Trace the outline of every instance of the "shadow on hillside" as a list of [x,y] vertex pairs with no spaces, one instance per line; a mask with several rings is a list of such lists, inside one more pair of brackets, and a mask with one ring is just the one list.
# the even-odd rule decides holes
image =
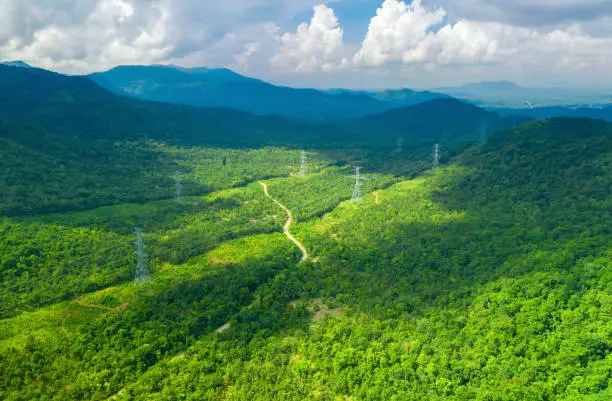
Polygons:
[[[290,327],[307,327],[308,313],[304,310],[287,308],[289,301],[297,297],[300,289],[299,281],[288,279],[283,273],[296,266],[299,255],[286,251],[283,243],[280,251],[273,252],[262,257],[248,257],[244,262],[205,271],[200,278],[178,273],[173,280],[171,271],[164,271],[164,277],[149,284],[134,288],[137,297],[111,313],[104,313],[96,319],[74,327],[67,344],[53,344],[53,352],[46,352],[49,346],[46,342],[30,341],[25,352],[19,353],[13,352],[3,353],[2,357],[7,366],[21,367],[27,359],[26,365],[37,372],[37,380],[46,380],[49,392],[59,390],[59,383],[69,380],[71,387],[64,389],[69,399],[91,399],[100,388],[100,380],[104,380],[104,395],[107,397],[134,381],[151,367],[184,351],[228,322],[233,326],[220,336],[236,345],[248,342],[256,333],[277,334]],[[113,370],[118,367],[117,374],[101,378],[95,373],[108,369]],[[24,392],[30,385],[36,387],[36,383],[29,378],[23,387]],[[65,362],[71,360],[69,364],[56,365],[58,358]],[[253,303],[256,292],[261,302]],[[19,367],[11,373],[19,375]],[[61,382],[57,381],[58,375],[63,375]]]

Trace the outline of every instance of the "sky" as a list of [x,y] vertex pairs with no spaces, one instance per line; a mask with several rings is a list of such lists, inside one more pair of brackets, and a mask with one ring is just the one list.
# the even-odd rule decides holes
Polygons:
[[430,88],[489,80],[510,80],[526,86],[612,87],[612,1],[608,0],[216,0],[0,0],[0,60],[22,60],[36,66],[70,74],[82,74],[106,70],[117,65],[168,64],[185,66],[228,67],[240,73],[280,84],[299,87],[389,88],[396,87]]

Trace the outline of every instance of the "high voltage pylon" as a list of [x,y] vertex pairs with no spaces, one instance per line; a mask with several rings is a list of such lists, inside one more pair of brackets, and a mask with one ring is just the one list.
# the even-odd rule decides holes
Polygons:
[[438,144],[436,144],[434,148],[434,153],[433,170],[438,170],[440,167],[440,145]]
[[137,241],[135,242],[137,249],[136,253],[137,257],[137,262],[135,280],[136,284],[144,283],[150,281],[150,277],[146,262],[144,250],[144,245],[142,237],[142,232],[140,228],[135,229],[135,233],[137,237]]
[[184,199],[182,186],[181,179],[181,173],[178,171],[175,172],[176,190],[176,200],[179,201],[185,200]]
[[354,175],[349,177],[356,179],[355,180],[355,185],[353,194],[352,199],[353,202],[358,203],[362,201],[361,185],[361,181],[368,179],[361,176],[361,167],[355,167],[355,173]]
[[300,168],[300,170],[299,175],[303,177],[307,175],[307,160],[306,153],[305,151],[301,151]]

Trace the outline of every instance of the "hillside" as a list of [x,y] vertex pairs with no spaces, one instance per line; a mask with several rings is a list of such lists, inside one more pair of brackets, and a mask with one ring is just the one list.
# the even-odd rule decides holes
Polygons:
[[[392,177],[377,170],[372,159],[353,160],[364,167],[363,202],[348,202],[353,189],[347,153],[309,151],[310,169],[305,177],[283,175],[265,180],[271,196],[294,213],[293,235],[305,246],[312,258],[300,264],[301,251],[281,233],[285,212],[267,198],[258,183],[178,201],[170,200],[27,218],[0,219],[0,299],[0,398],[10,400],[204,400],[441,399],[464,400],[608,400],[612,394],[612,296],[610,268],[612,165],[612,124],[589,120],[554,118],[498,132],[454,158],[444,156],[442,169],[409,177]],[[152,281],[134,286],[133,227],[143,227]],[[249,168],[264,174],[270,168],[265,157],[236,160],[236,169]],[[222,168],[205,166],[194,177],[201,177]]]
[[102,139],[140,140],[146,138],[169,141],[173,143],[224,146],[243,146],[307,144],[311,141],[319,144],[324,136],[320,125],[274,117],[262,117],[230,109],[206,109],[144,101],[114,95],[87,78],[66,76],[39,69],[25,69],[0,66],[0,119],[34,125],[57,134]]
[[[343,150],[364,148],[378,159],[371,163],[382,168],[378,160],[390,159],[384,169],[399,174],[418,171],[428,164],[421,161],[427,157],[432,144],[428,137],[433,130],[425,129],[406,138],[406,144],[419,142],[422,146],[395,155],[407,164],[393,163],[394,159],[377,153],[398,148],[393,126],[402,126],[404,113],[400,111],[392,115],[380,117],[389,128],[388,135],[380,135],[378,122],[373,123],[376,129],[361,131],[357,136],[351,127],[316,124],[273,117],[256,116],[229,109],[205,109],[143,101],[114,95],[85,78],[65,76],[38,69],[0,68],[0,157],[2,161],[0,213],[10,215],[36,214],[86,209],[126,202],[143,202],[171,197],[173,174],[176,169],[183,171],[189,193],[200,194],[251,181],[263,175],[253,170],[234,171],[234,161],[250,156],[240,154],[240,149],[279,146]],[[415,117],[419,126],[436,128],[440,114],[408,111],[406,115]],[[284,156],[273,154],[268,163],[270,170],[265,175],[287,174],[283,166],[273,167],[274,163],[285,162]],[[206,179],[192,177],[193,171],[220,166],[225,168]],[[455,135],[463,139],[465,125],[449,125],[450,141]],[[444,149],[449,152],[459,153],[465,147],[452,145]],[[203,151],[201,146],[214,147],[216,151]],[[97,181],[96,176],[108,177],[103,181]],[[197,160],[201,156],[207,160]]]
[[166,66],[122,66],[102,73],[92,74],[91,78],[102,86],[113,91],[146,100],[181,104],[199,107],[226,107],[261,115],[276,115],[313,121],[334,121],[381,112],[394,106],[377,101],[366,95],[347,93],[332,95],[312,89],[297,89],[275,86],[262,81],[242,76],[226,69],[209,69],[203,68],[189,69]]
[[[501,118],[496,114],[453,99],[439,99],[335,124],[323,124],[311,121],[294,120],[275,116],[258,116],[227,108],[208,109],[146,101],[117,95],[105,90],[86,78],[65,76],[38,69],[21,69],[0,66],[0,118],[39,127],[55,134],[110,140],[142,140],[146,138],[177,144],[220,146],[224,147],[285,146],[344,149],[358,147],[395,148],[399,137],[403,137],[407,143],[430,144],[435,141],[480,140],[496,130],[529,121],[530,117],[512,116]],[[192,75],[222,74],[230,81],[242,81],[241,77],[225,71],[199,71]],[[183,73],[174,69],[162,69],[170,78]],[[382,136],[378,131],[383,125],[386,129]],[[326,95],[333,99],[339,95]]]
[[455,99],[437,99],[416,105],[391,110],[377,115],[365,117],[347,122],[343,126],[356,136],[356,140],[373,137],[380,141],[386,140],[389,146],[393,146],[398,138],[402,138],[404,143],[412,145],[433,144],[437,142],[472,141],[482,140],[495,131],[528,121],[529,117],[501,117],[497,114]]

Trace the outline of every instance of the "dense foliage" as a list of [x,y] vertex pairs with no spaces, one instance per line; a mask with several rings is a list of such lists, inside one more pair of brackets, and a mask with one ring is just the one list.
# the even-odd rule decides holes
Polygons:
[[0,123],[0,213],[6,215],[39,214],[77,210],[129,202],[144,202],[175,197],[175,172],[180,171],[184,195],[200,195],[216,190],[244,185],[258,179],[276,176],[285,176],[294,171],[299,160],[299,152],[273,148],[253,149],[232,149],[170,146],[163,143],[148,140],[130,142],[92,141],[80,138],[66,138],[56,135],[43,133],[36,129]]
[[344,123],[343,127],[348,131],[354,133],[355,137],[353,140],[366,146],[372,142],[372,134],[377,133],[388,141],[385,147],[392,147],[391,142],[393,138],[408,146],[431,145],[432,143],[483,140],[498,130],[532,120],[527,116],[513,116],[501,117],[497,114],[455,99],[437,99],[428,102],[392,110],[377,115],[364,117]]
[[[497,133],[465,151],[467,143],[450,142],[444,145],[443,169],[430,173],[430,145],[410,146],[393,151],[308,151],[308,176],[297,177],[299,152],[280,148],[240,149],[224,147],[210,148],[180,142],[127,138],[111,140],[113,129],[95,131],[105,137],[87,141],[83,131],[67,136],[68,113],[55,119],[57,131],[44,131],[44,118],[29,128],[8,124],[2,126],[0,224],[0,399],[13,400],[438,400],[609,400],[612,396],[612,261],[611,244],[612,127],[600,121],[560,119],[536,122]],[[300,252],[281,231],[287,217],[283,209],[266,197],[256,180],[266,180],[271,196],[294,212],[291,231],[306,247],[312,258],[299,264]],[[135,227],[143,228],[151,282],[135,285]],[[352,166],[364,166],[364,201],[352,204]],[[185,200],[174,200],[174,170],[183,171]],[[50,105],[45,100],[34,108],[39,112]]]

